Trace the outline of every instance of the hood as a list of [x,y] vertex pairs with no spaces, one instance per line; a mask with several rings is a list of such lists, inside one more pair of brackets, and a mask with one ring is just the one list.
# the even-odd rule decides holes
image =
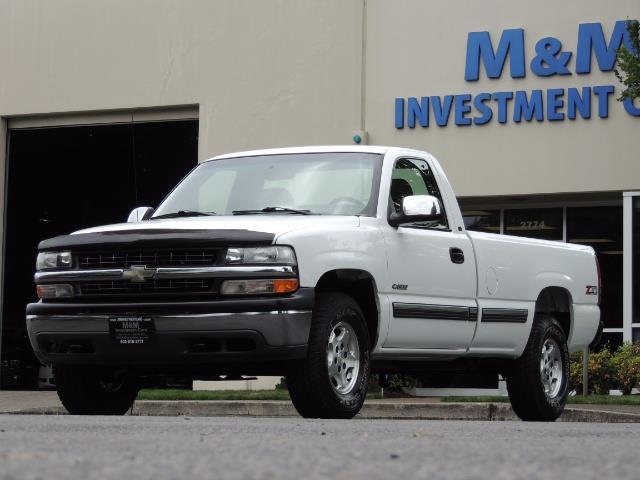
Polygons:
[[220,244],[271,244],[280,235],[296,230],[323,229],[334,227],[355,227],[360,224],[357,216],[324,216],[316,215],[302,216],[286,214],[266,214],[262,215],[216,216],[179,218],[151,220],[94,227],[77,231],[69,235],[65,235],[42,241],[39,246],[39,250],[50,250],[63,248],[94,247],[126,243],[130,247],[145,245],[164,246],[188,246]]

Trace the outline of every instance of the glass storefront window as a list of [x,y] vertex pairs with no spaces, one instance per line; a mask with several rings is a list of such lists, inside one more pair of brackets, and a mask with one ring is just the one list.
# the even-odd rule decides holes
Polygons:
[[[632,215],[632,286],[634,292],[638,292],[640,288],[640,196],[635,196],[632,200],[633,204]],[[640,295],[636,294],[632,296],[632,323],[640,323]]]
[[618,328],[623,326],[622,310],[623,280],[622,270],[623,252],[622,242],[623,232],[623,222],[622,207],[616,206],[604,207],[585,207],[567,208],[567,241],[571,243],[588,245],[594,248],[600,265],[602,280],[601,303],[601,318],[604,322],[605,328]]
[[541,208],[539,209],[523,209],[505,210],[505,234],[532,238],[563,241],[563,212],[562,208]]
[[500,234],[500,210],[469,210],[462,212],[466,230],[475,231]]
[[617,350],[623,343],[623,334],[616,332],[604,332],[602,336],[600,343],[595,348],[596,351],[601,350],[601,348],[608,344],[611,351]]

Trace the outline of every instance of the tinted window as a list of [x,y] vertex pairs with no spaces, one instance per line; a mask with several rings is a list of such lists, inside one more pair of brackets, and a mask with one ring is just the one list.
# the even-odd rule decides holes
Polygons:
[[462,212],[466,230],[500,234],[500,210],[471,210]]
[[[632,285],[634,285],[635,292],[640,291],[640,197],[638,196],[633,197],[632,224],[632,257],[633,261],[632,272]],[[640,294],[636,293],[633,297],[632,316],[632,323],[640,323]]]
[[396,163],[393,173],[390,191],[390,200],[391,208],[395,209],[396,213],[401,213],[402,201],[406,196],[421,195],[431,195],[439,199],[443,209],[443,214],[441,219],[427,222],[417,222],[406,226],[410,226],[427,228],[448,229],[448,225],[444,208],[444,203],[435,178],[428,164],[425,160],[417,159],[399,159]]
[[563,212],[562,208],[543,208],[541,209],[527,209],[505,210],[505,234],[526,237],[541,239],[563,241]]
[[591,207],[567,208],[567,241],[570,243],[588,245],[594,248],[599,262],[602,279],[601,302],[601,318],[604,322],[606,328],[622,327],[622,265],[622,246],[623,224],[622,207],[617,206]]

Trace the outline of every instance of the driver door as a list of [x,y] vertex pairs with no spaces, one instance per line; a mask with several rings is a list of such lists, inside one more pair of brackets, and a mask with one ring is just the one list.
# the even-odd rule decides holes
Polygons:
[[421,349],[467,349],[474,335],[477,319],[475,258],[470,240],[464,232],[451,231],[445,205],[432,167],[426,159],[416,158],[400,158],[395,161],[389,197],[389,212],[395,211],[400,212],[403,198],[410,195],[432,195],[439,199],[443,208],[443,216],[438,220],[405,224],[395,228],[387,224],[383,227],[387,250],[389,275],[388,295],[392,305],[392,315],[388,332],[383,348]]

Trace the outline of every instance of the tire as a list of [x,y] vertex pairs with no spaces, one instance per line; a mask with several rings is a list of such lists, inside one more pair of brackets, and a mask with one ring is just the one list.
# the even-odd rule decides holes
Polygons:
[[507,375],[507,387],[510,400],[513,409],[520,419],[527,421],[555,421],[563,412],[569,391],[569,355],[566,336],[559,323],[551,316],[544,314],[536,314],[529,339],[522,356],[514,362]]
[[53,368],[57,392],[61,402],[71,415],[124,415],[132,406],[137,396],[139,389],[137,379],[127,374],[126,370],[100,367],[58,365]]
[[370,355],[369,336],[361,309],[351,297],[340,293],[319,293],[316,298],[309,338],[307,359],[294,365],[286,375],[286,379],[290,395],[295,408],[304,418],[324,418],[347,419],[353,418],[360,410],[366,397],[370,367]]

